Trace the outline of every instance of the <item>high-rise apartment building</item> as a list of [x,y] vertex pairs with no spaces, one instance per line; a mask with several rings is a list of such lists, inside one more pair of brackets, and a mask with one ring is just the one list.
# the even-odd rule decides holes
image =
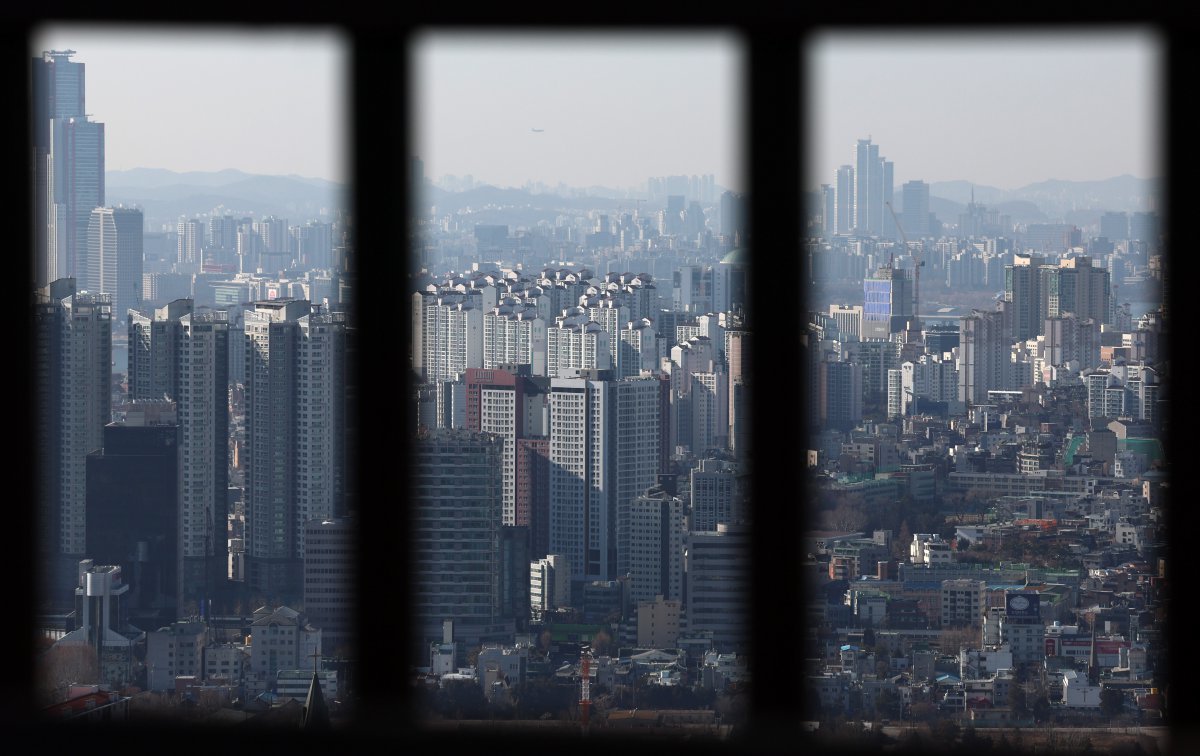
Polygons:
[[178,270],[197,272],[203,264],[203,250],[205,246],[205,223],[198,218],[181,218],[176,225],[177,237],[176,263]]
[[413,322],[412,355],[413,367],[425,382],[438,383],[453,380],[468,368],[483,367],[483,313],[495,305],[494,294],[490,301],[479,292],[465,293],[427,292],[413,294]]
[[546,375],[546,321],[540,317],[536,307],[505,302],[483,314],[482,322],[483,344],[483,368],[491,369],[501,364],[522,364],[531,365],[534,375]]
[[310,521],[342,514],[345,479],[345,322],[343,314],[317,311],[307,300],[258,301],[243,315],[247,378],[245,386],[246,422],[246,534],[247,580],[253,590],[281,596],[299,596],[301,586],[300,568],[304,555],[304,526]]
[[87,247],[87,270],[81,273],[85,276],[83,290],[111,295],[113,310],[119,319],[123,319],[128,310],[137,308],[141,302],[143,262],[143,215],[140,210],[131,208],[96,207],[91,213],[88,230]]
[[986,403],[988,390],[1007,388],[1010,359],[1010,341],[1004,327],[1003,314],[999,311],[977,311],[960,319],[958,374],[958,400],[969,405]]
[[862,366],[857,363],[851,362],[828,361],[820,363],[817,389],[819,419],[821,427],[826,429],[849,430],[861,421],[863,400]]
[[654,483],[659,469],[659,423],[660,381],[653,377],[612,380],[610,371],[586,371],[578,378],[552,379],[550,397],[550,494],[549,551],[566,555],[571,564],[573,577],[580,580],[610,580],[628,572],[629,559],[630,503]]
[[254,224],[262,240],[262,265],[264,272],[275,273],[287,269],[292,263],[290,236],[286,219],[269,216]]
[[230,336],[227,312],[195,309],[193,299],[175,301],[147,315],[137,312],[129,312],[129,394],[133,400],[175,400],[178,411],[180,466],[176,501],[178,522],[178,606],[182,612],[190,601],[201,602],[219,595],[225,584],[228,563],[227,532],[229,469],[229,364]]
[[1043,271],[1042,280],[1044,291],[1042,295],[1045,301],[1044,318],[1057,318],[1072,314],[1081,320],[1090,318],[1099,323],[1108,322],[1111,295],[1110,274],[1105,268],[1093,266],[1091,257],[1079,256],[1062,260],[1057,267],[1047,265]]
[[74,279],[58,280],[38,291],[35,303],[34,370],[35,402],[38,414],[35,445],[39,467],[37,492],[39,527],[38,549],[45,559],[43,596],[70,602],[69,590],[76,577],[75,570],[86,549],[86,455],[103,447],[103,429],[111,420],[112,313],[109,296],[76,292]]
[[586,319],[586,314],[579,313],[566,318],[559,318],[555,325],[546,329],[547,359],[547,375],[552,378],[573,376],[584,370],[609,370],[612,366],[612,350],[610,333],[600,324]]
[[674,475],[660,476],[660,482],[632,501],[630,509],[630,547],[629,573],[632,578],[630,589],[630,600],[635,604],[645,601],[653,601],[657,595],[670,599],[681,599],[683,595],[684,564],[685,510],[683,499],[675,494]]
[[502,464],[502,524],[530,526],[528,507],[523,507],[519,518],[517,509],[518,473],[529,473],[525,468],[517,469],[517,444],[519,440],[532,437],[544,437],[546,432],[542,422],[546,379],[540,379],[541,385],[529,376],[528,369],[521,370],[519,365],[493,369],[468,368],[465,375],[466,391],[466,429],[493,434],[503,439]]
[[309,221],[303,226],[293,227],[290,231],[292,240],[295,246],[291,256],[304,270],[318,269],[323,270],[330,269],[333,264],[332,254],[333,246],[332,224],[313,221]]
[[1010,339],[1015,340],[1024,340],[1036,337],[1046,315],[1043,304],[1041,280],[1042,276],[1041,269],[1045,262],[1045,257],[1041,255],[1014,255],[1013,264],[1005,266],[1005,302],[1011,302],[1011,328]]

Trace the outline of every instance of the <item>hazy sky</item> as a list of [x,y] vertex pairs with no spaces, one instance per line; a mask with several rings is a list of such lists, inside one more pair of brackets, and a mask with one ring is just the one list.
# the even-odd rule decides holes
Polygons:
[[808,69],[811,98],[805,110],[813,120],[808,164],[818,173],[807,177],[808,188],[833,181],[839,165],[852,164],[856,139],[871,137],[883,156],[894,162],[896,185],[918,178],[928,182],[961,179],[1009,190],[1047,179],[1098,180],[1129,173],[1140,178],[1160,177],[1161,70],[1166,47],[1154,33],[1133,29],[1124,33],[1053,35],[1046,33],[1000,36],[955,32],[932,35],[826,34],[810,39]]
[[165,28],[93,25],[45,25],[31,37],[31,55],[38,56],[44,49],[74,49],[72,60],[86,64],[86,109],[93,119],[105,124],[106,169],[115,170],[146,167],[185,171],[214,171],[231,168],[262,175],[295,175],[346,181],[345,137],[350,124],[345,82],[349,49],[336,34],[284,28],[256,33],[237,28],[189,26],[187,33]]
[[424,160],[426,177],[471,174],[476,180],[501,186],[520,186],[530,179],[552,185],[636,187],[652,176],[713,174],[718,185],[742,190],[740,71],[739,49],[730,36],[669,34],[603,36],[593,32],[573,35],[503,35],[430,33],[417,37],[413,53],[413,85],[416,126],[412,151]]

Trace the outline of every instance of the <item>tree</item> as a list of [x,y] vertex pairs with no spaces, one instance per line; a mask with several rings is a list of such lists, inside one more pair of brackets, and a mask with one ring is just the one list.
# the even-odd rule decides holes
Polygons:
[[554,680],[547,678],[535,678],[515,687],[512,694],[517,716],[523,719],[536,719],[545,714],[557,715],[567,710],[572,700],[573,686],[557,684]]
[[909,709],[911,719],[915,721],[928,721],[933,718],[936,713],[936,706],[932,703],[925,701],[921,701],[912,703]]
[[1100,708],[1101,712],[1105,717],[1110,719],[1119,715],[1124,711],[1124,695],[1121,691],[1111,687],[1105,687],[1101,689],[1100,698]]
[[607,653],[612,640],[611,636],[606,630],[600,629],[593,638],[591,646],[593,652],[597,655],[603,655]]
[[885,688],[879,692],[876,699],[875,706],[877,716],[885,718],[899,719],[901,700],[900,696],[896,691]]
[[91,645],[77,643],[57,643],[44,652],[40,661],[38,679],[38,697],[47,704],[54,703],[62,699],[68,687],[73,684],[93,684],[101,682],[96,651]]
[[949,746],[955,743],[958,737],[960,730],[960,726],[952,720],[948,719],[942,719],[935,723],[931,728],[931,732],[936,742]]
[[902,560],[906,561],[909,555],[909,550],[912,539],[912,534],[906,519],[901,522],[898,535],[893,543],[893,555]]
[[865,511],[864,498],[859,492],[838,495],[836,503],[832,510],[827,510],[821,513],[824,526],[829,529],[847,532],[860,531],[864,529],[869,519]]
[[1030,712],[1028,705],[1028,696],[1023,684],[1015,681],[1010,686],[1008,699],[1008,703],[1014,717],[1023,718],[1027,717]]
[[486,701],[481,687],[475,680],[448,680],[435,696],[434,709],[447,718],[456,719],[484,719],[486,714]]
[[1032,706],[1032,712],[1036,721],[1040,723],[1048,720],[1052,713],[1052,707],[1047,697],[1044,693],[1036,698]]

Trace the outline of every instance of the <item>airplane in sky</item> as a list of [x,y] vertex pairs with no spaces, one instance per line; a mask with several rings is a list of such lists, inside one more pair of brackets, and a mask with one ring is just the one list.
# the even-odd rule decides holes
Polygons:
[[534,133],[543,133],[544,129],[534,127],[530,130]]

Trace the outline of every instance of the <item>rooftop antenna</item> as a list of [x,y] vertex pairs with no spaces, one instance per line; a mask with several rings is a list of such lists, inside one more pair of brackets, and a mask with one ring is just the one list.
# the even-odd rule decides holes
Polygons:
[[581,730],[585,735],[588,731],[589,721],[589,710],[591,705],[590,692],[590,666],[591,656],[589,646],[583,645],[581,653],[581,684],[579,705],[581,713]]

